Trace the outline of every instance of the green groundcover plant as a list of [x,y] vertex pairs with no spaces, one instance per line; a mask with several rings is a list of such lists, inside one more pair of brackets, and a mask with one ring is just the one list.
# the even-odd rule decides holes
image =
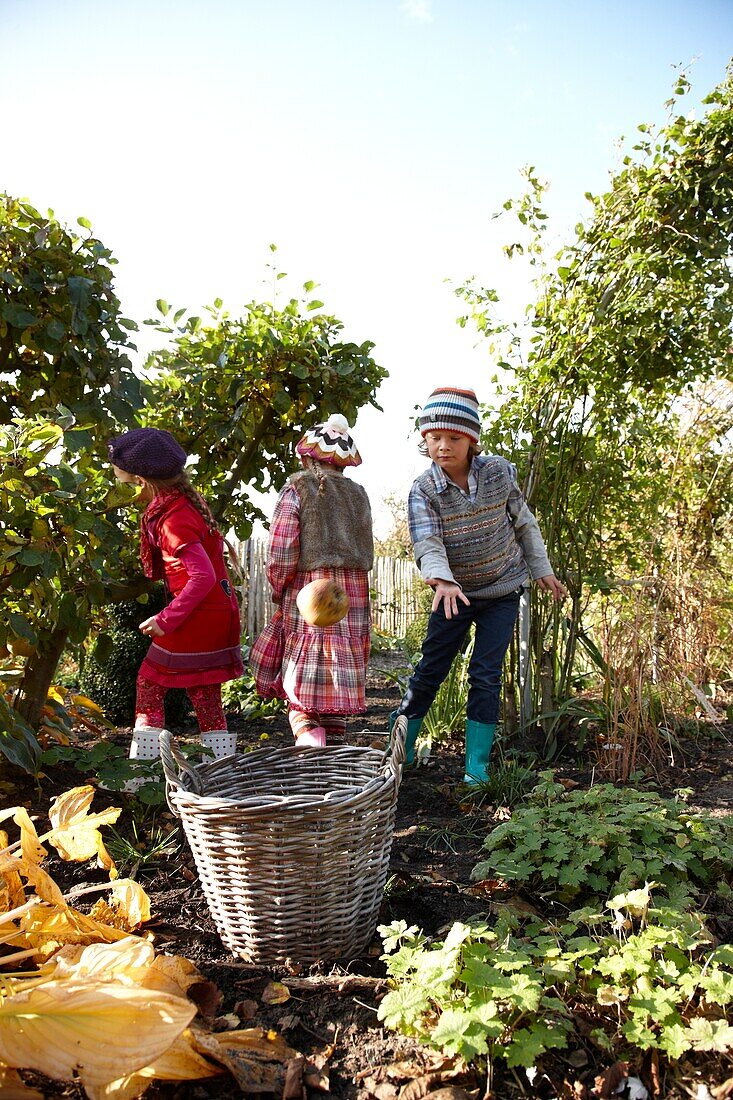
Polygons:
[[483,843],[487,856],[473,869],[472,878],[479,880],[496,876],[521,883],[533,893],[566,903],[580,904],[641,886],[652,879],[669,898],[689,898],[700,887],[729,890],[733,867],[733,820],[689,811],[682,802],[664,798],[654,792],[603,784],[584,790],[567,791],[547,772],[540,773],[540,781],[523,805],[515,809],[511,818],[494,829]]
[[518,917],[503,917],[492,930],[487,924],[454,924],[443,942],[428,943],[416,927],[401,921],[380,928],[385,950],[383,957],[394,986],[379,1005],[379,1017],[387,1026],[414,1037],[429,1046],[479,1065],[503,1060],[510,1066],[534,1066],[549,1049],[592,1045],[612,1057],[633,1059],[635,1051],[655,1050],[675,1061],[688,1052],[725,1052],[733,1049],[733,946],[713,946],[701,916],[673,905],[652,908],[650,885],[612,898],[603,913],[588,909],[577,911],[559,926],[533,919],[520,928]]

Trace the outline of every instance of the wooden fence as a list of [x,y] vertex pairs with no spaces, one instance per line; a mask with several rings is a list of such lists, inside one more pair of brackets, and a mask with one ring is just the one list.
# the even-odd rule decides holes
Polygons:
[[[387,557],[377,557],[368,581],[372,592],[372,614],[374,625],[377,629],[392,636],[403,637],[407,626],[422,613],[420,599],[426,589],[412,560]],[[269,621],[274,609],[265,571],[267,542],[261,539],[251,539],[234,545],[238,555],[240,572],[239,583],[242,599],[242,617],[248,639],[253,640]]]

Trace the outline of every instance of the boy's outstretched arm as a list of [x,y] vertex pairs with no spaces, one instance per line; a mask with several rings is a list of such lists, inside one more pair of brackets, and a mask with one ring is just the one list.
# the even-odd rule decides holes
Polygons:
[[467,605],[471,603],[457,583],[445,580],[430,578],[425,582],[435,589],[435,592],[430,611],[436,612],[442,603],[446,619],[450,619],[458,613],[458,599]]

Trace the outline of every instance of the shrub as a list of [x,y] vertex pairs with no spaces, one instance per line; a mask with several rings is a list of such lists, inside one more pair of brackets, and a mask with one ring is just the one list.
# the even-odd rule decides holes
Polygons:
[[676,895],[730,880],[733,866],[733,820],[688,811],[682,803],[660,797],[657,793],[602,784],[587,790],[567,791],[552,779],[552,772],[543,772],[527,803],[514,811],[511,819],[495,828],[483,844],[489,856],[475,867],[471,876],[477,880],[498,876],[525,884],[534,892],[565,902],[589,900],[636,887],[653,880]]
[[[101,707],[108,719],[116,725],[129,726],[134,720],[137,673],[150,644],[150,639],[141,634],[137,628],[142,621],[166,606],[163,587],[158,585],[146,603],[131,601],[107,606],[104,613],[109,627],[105,633],[99,635],[80,672],[81,691],[88,695]],[[185,690],[176,688],[168,691],[165,700],[166,727],[177,729],[191,712],[190,702]]]
[[[569,1036],[618,1058],[629,1058],[629,1046],[641,1051],[656,1050],[675,1062],[689,1051],[724,1052],[733,1048],[730,1014],[733,1001],[733,948],[725,944],[715,947],[700,915],[674,906],[652,908],[649,887],[610,898],[605,913],[583,910],[572,913],[562,925],[553,925],[541,918],[523,922],[510,913],[491,930],[487,924],[454,924],[443,942],[429,944],[420,930],[402,921],[378,928],[385,946],[384,959],[393,987],[379,1005],[378,1015],[387,1027],[401,1031],[450,1056],[457,1055],[472,1063],[502,1059],[510,1066],[534,1066],[548,1048],[567,1046]],[[574,1017],[578,1018],[578,1034],[574,1035]]]

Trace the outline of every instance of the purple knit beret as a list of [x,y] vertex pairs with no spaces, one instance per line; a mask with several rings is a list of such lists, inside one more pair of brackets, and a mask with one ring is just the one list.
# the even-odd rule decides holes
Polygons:
[[130,431],[112,440],[108,446],[110,459],[113,465],[126,472],[140,477],[163,480],[175,477],[183,470],[187,457],[186,453],[170,433],[164,430],[152,428],[138,428]]

